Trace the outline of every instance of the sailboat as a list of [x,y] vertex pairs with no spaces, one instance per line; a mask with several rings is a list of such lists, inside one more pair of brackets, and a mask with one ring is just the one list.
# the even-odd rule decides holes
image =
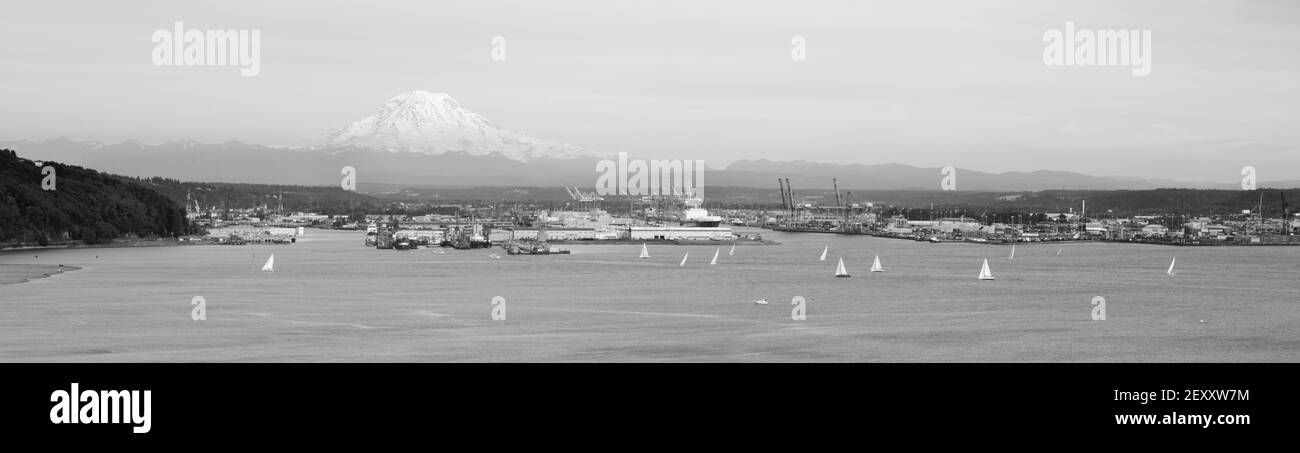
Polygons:
[[827,257],[828,247],[827,245],[820,256],[819,261],[825,261]]
[[884,272],[883,266],[882,266],[880,261],[878,255],[876,255],[871,268],[869,272]]
[[1013,243],[1009,257],[1006,259],[1010,260],[1014,260],[1015,250],[1015,246]]
[[686,263],[687,259],[689,256],[689,252],[687,252],[684,256],[679,266],[684,266]]
[[735,245],[734,242],[729,252],[729,256],[734,256],[735,249]]
[[714,256],[709,264],[711,265],[715,265],[717,264],[717,260],[719,256],[720,252],[720,248],[715,251],[715,255]]
[[1167,275],[1175,275],[1174,269],[1176,261],[1176,256],[1171,262],[1171,263],[1167,271]]
[[1056,254],[1056,256],[1060,256],[1063,250],[1063,248],[1060,248]]
[[650,256],[648,252],[648,248],[647,248],[645,243],[643,243],[643,246],[640,253],[639,258],[641,259],[645,259],[650,258]]
[[848,278],[850,277],[844,265],[842,257],[840,258],[836,272],[834,277]]
[[264,271],[274,271],[274,255],[272,254],[268,259],[264,265],[261,270]]
[[979,280],[995,280],[991,273],[988,263],[988,259],[985,259],[981,270],[979,276]]

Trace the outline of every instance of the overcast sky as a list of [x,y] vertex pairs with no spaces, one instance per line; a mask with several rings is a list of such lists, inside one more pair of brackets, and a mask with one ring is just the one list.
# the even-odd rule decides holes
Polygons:
[[[545,139],[643,158],[702,159],[717,168],[739,159],[808,160],[872,164],[950,165],[988,171],[1055,169],[1086,173],[1191,180],[1237,181],[1242,165],[1257,166],[1260,180],[1300,179],[1300,1],[1272,1],[805,1],[509,1],[395,1],[28,2],[6,6],[0,25],[0,139],[70,138],[111,142],[134,139],[150,143],[182,139],[294,145],[372,113],[388,97],[414,89],[449,93],[463,105],[505,128]],[[242,78],[234,67],[158,67],[151,60],[153,30],[171,28],[175,20],[197,29],[261,29],[261,73]],[[1043,64],[1044,31],[1063,28],[1070,20],[1080,29],[1147,29],[1152,33],[1151,75],[1135,78],[1128,67],[1049,67]],[[790,55],[795,35],[806,39],[807,60],[795,62]],[[506,37],[506,61],[491,60],[493,36]]]

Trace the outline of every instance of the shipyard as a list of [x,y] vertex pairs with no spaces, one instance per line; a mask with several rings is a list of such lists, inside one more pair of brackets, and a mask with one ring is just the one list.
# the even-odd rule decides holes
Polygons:
[[533,210],[510,212],[503,221],[495,218],[466,218],[454,215],[395,216],[367,215],[364,227],[366,234],[364,245],[382,249],[408,250],[423,247],[462,249],[501,247],[511,254],[563,254],[569,253],[550,244],[638,244],[699,245],[718,244],[773,245],[759,234],[737,235],[722,217],[710,215],[707,210],[700,207],[702,199],[677,197],[676,212],[665,216],[659,215],[665,204],[659,202],[655,208],[646,208],[633,216],[617,217],[593,205],[601,198],[571,189],[583,210]]
[[[284,193],[262,194],[263,203],[240,208],[203,207],[187,194],[187,218],[206,229],[204,234],[177,238],[178,243],[223,245],[291,244],[312,228],[364,231],[363,245],[380,249],[405,250],[432,247],[455,249],[500,248],[516,254],[560,254],[553,245],[573,244],[774,245],[761,231],[876,237],[934,243],[960,242],[987,245],[1083,242],[1118,242],[1180,246],[1259,246],[1300,245],[1300,218],[1286,202],[1285,192],[1258,191],[1251,204],[1236,212],[1198,212],[1146,209],[1117,212],[1116,207],[1080,199],[1065,205],[1018,207],[1014,205],[1035,194],[989,195],[995,206],[933,202],[943,196],[930,194],[920,207],[857,198],[832,178],[830,190],[808,189],[796,193],[789,178],[779,178],[777,196],[755,206],[738,206],[736,202],[715,201],[713,210],[705,209],[705,200],[688,195],[650,196],[604,196],[571,186],[562,192],[569,201],[493,203],[481,200],[467,203],[438,205],[416,202],[392,202],[379,213],[324,214],[284,208]],[[748,227],[743,234],[733,228]]]
[[[1112,208],[1089,213],[1086,199],[1078,201],[1078,211],[1072,206],[1060,211],[1029,212],[1004,208],[1001,212],[974,209],[970,206],[937,207],[932,202],[927,207],[916,209],[873,202],[848,202],[841,195],[837,181],[833,180],[834,205],[824,205],[798,199],[787,179],[778,179],[782,210],[767,213],[765,227],[785,232],[861,235],[936,243],[947,242],[964,242],[994,244],[1088,241],[1123,242],[1188,246],[1244,245],[1300,245],[1300,214],[1291,211],[1283,191],[1273,191],[1280,205],[1270,217],[1265,215],[1265,193],[1259,192],[1259,202],[1237,213],[1210,215],[1175,213],[1117,216]],[[1013,202],[1024,195],[1004,195],[999,201]]]

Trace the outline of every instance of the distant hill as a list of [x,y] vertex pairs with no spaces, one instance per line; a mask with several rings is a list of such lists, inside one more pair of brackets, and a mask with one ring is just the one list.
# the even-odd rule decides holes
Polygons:
[[312,149],[280,148],[234,142],[207,144],[191,142],[172,142],[154,145],[129,142],[107,145],[95,142],[77,142],[61,138],[43,141],[0,142],[0,146],[18,150],[23,156],[70,163],[128,176],[159,177],[189,181],[290,185],[337,186],[342,179],[341,171],[346,165],[355,168],[358,187],[374,184],[461,186],[495,185],[500,186],[528,185],[560,187],[577,185],[591,187],[595,181],[595,158],[565,159],[540,159],[525,163],[496,154],[483,156],[460,152],[433,154],[386,151],[352,147]]
[[[961,212],[967,215],[979,215],[983,213],[1033,213],[1082,211],[1085,200],[1089,216],[1178,215],[1238,215],[1244,210],[1256,210],[1262,200],[1264,214],[1270,218],[1281,217],[1284,209],[1291,213],[1296,212],[1296,204],[1300,197],[1300,189],[1262,188],[1256,191],[1216,189],[1076,190],[1056,190],[1005,192],[985,191],[859,190],[847,191],[841,188],[841,203],[871,203],[880,208],[896,207],[914,210],[929,210],[932,205],[935,211]],[[781,207],[778,188],[764,189],[721,187],[708,192],[713,207],[728,206]],[[834,191],[824,189],[802,189],[795,187],[795,202],[825,206],[836,206]],[[1287,204],[1283,204],[1283,193]]]
[[[790,178],[795,188],[829,188],[833,177],[837,179],[840,187],[864,190],[940,190],[941,168],[928,168],[897,164],[866,165],[858,164],[840,164],[797,161],[740,160],[729,165],[724,172],[709,173],[706,177],[707,183],[726,186],[776,187],[776,178]],[[1152,189],[1162,187],[1213,188],[1213,183],[1154,181],[1137,178],[1100,177],[1065,171],[1046,171],[993,173],[957,168],[957,189],[963,191],[1029,191],[1059,189],[1090,190],[1121,190]]]
[[286,211],[297,212],[311,212],[325,214],[340,214],[368,209],[375,209],[384,202],[372,196],[357,192],[346,191],[337,186],[316,186],[191,182],[159,177],[141,178],[113,175],[124,180],[149,187],[182,206],[196,204],[201,212],[216,209],[250,209],[265,205],[272,208],[283,206]]
[[42,170],[33,161],[21,158],[12,150],[0,150],[0,244],[17,245],[45,245],[67,241],[102,242],[126,235],[141,237],[167,237],[191,233],[181,206],[150,188],[90,169],[51,162],[42,163],[55,169],[55,190],[42,190]]
[[[148,145],[131,141],[115,144],[58,140],[0,142],[0,147],[18,150],[23,156],[84,166],[115,174],[195,181],[312,186],[337,186],[342,179],[341,171],[346,165],[356,168],[358,188],[386,185],[437,187],[577,187],[593,191],[597,176],[595,169],[599,158],[584,156],[569,158],[535,158],[525,163],[496,153],[480,154],[453,150],[436,154],[380,150],[362,147],[282,148],[235,142],[205,144],[187,141]],[[731,187],[776,188],[776,178],[789,178],[796,189],[829,189],[834,177],[842,190],[939,190],[940,168],[928,168],[897,164],[866,165],[791,161],[739,160],[723,169],[709,168],[705,175],[705,187]],[[1164,188],[1235,189],[1236,183],[1225,183],[1094,176],[1065,171],[1047,171],[994,173],[958,168],[957,187],[960,191],[1133,190]],[[1300,187],[1300,181],[1259,181],[1259,187]],[[655,156],[632,155],[632,159],[649,159]]]

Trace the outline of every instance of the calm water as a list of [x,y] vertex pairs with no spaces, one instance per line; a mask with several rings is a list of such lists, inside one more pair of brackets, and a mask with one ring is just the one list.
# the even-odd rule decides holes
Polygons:
[[[0,253],[0,264],[36,263],[81,266],[82,270],[22,284],[0,286],[0,361],[910,361],[933,362],[1076,361],[1177,362],[1300,361],[1300,248],[1182,248],[1121,244],[1019,245],[1015,260],[1007,261],[1008,247],[967,244],[933,244],[865,237],[763,232],[782,246],[739,246],[731,257],[724,246],[718,266],[707,265],[715,246],[650,246],[651,259],[638,260],[639,245],[569,246],[573,255],[489,259],[486,251],[391,251],[362,247],[362,233],[311,230],[297,245],[269,246],[51,250]],[[807,320],[792,321],[790,300],[797,295],[807,299]],[[190,301],[199,295],[207,301],[207,321],[192,321]],[[1107,321],[1091,321],[1092,297],[1106,297]],[[506,298],[507,321],[491,321],[492,297]],[[844,257],[853,279],[832,278],[837,258]],[[981,282],[975,278],[986,256],[997,280]],[[887,273],[867,273],[872,257],[879,254]],[[257,272],[270,254],[275,253],[276,273]],[[1178,275],[1164,274],[1175,255]],[[816,259],[827,244],[831,250],[825,263]],[[684,268],[677,264],[688,250],[691,258]]]

